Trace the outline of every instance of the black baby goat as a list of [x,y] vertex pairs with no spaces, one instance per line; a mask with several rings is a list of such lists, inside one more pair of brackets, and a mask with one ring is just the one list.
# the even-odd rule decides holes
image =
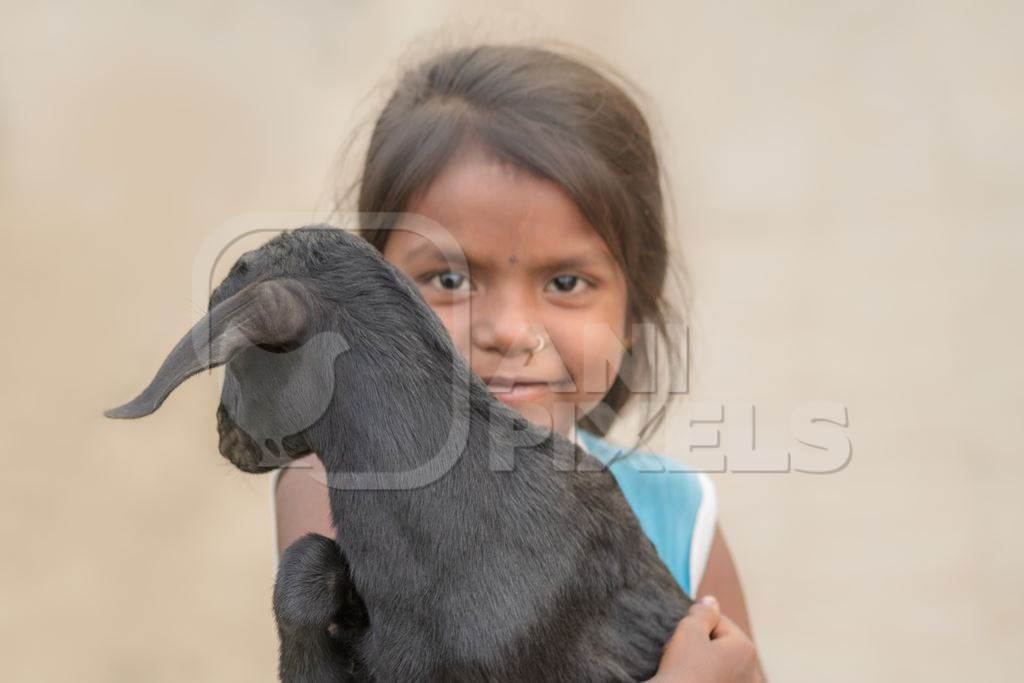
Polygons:
[[177,385],[204,369],[226,364],[223,393],[217,415],[221,453],[244,472],[268,471],[310,451],[320,455],[328,472],[330,504],[338,539],[309,534],[286,550],[278,571],[273,604],[281,641],[280,676],[285,681],[614,681],[646,679],[655,673],[663,647],[691,603],[657,556],[609,471],[567,439],[537,427],[503,404],[471,370],[413,284],[359,237],[327,226],[288,231],[241,257],[210,298],[210,311],[174,348],[148,387],[134,401],[105,413],[113,418],[137,418],[154,412]]

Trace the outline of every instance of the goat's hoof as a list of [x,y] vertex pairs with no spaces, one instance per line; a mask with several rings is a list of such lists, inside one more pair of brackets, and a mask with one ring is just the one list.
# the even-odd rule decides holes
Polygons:
[[322,535],[311,533],[302,537],[286,549],[278,569],[274,590],[273,608],[279,627],[286,630],[314,629],[328,630],[334,635],[341,631],[355,630],[366,623],[366,609],[351,583],[348,565],[334,541]]

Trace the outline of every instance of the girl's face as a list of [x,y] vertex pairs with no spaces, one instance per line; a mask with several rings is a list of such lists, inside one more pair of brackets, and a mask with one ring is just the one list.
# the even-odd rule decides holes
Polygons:
[[[385,245],[383,256],[415,281],[425,299],[443,321],[457,347],[498,398],[534,422],[568,434],[574,422],[588,412],[608,391],[621,363],[626,322],[627,282],[609,249],[559,185],[491,158],[477,148],[470,148],[455,158],[430,186],[413,198]],[[530,351],[538,347],[540,335],[546,343],[531,355]]]

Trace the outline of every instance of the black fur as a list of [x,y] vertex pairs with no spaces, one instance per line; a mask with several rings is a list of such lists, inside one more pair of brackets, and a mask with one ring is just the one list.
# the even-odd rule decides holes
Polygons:
[[196,369],[227,362],[224,391],[218,417],[222,453],[245,471],[266,471],[310,450],[320,455],[331,478],[330,505],[339,535],[335,542],[310,534],[286,550],[274,590],[274,608],[281,639],[280,677],[287,681],[600,681],[643,680],[654,674],[665,642],[691,603],[654,551],[610,473],[560,435],[549,435],[494,398],[451,343],[443,325],[410,282],[361,238],[335,229],[314,226],[285,233],[242,257],[211,297],[209,320],[198,326],[196,358],[168,359],[144,395],[108,415],[135,418],[155,410],[174,387]]
[[348,566],[334,541],[323,536],[310,533],[292,544],[285,552],[279,567],[274,589],[273,606],[281,645],[279,665],[280,678],[284,681],[307,681],[315,683],[333,681],[358,681],[366,677],[353,647],[369,624],[365,607],[355,590],[350,578]]

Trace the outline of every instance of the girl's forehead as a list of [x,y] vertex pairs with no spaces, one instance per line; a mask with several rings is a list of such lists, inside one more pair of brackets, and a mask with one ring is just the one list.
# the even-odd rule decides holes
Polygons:
[[427,215],[406,213],[389,236],[384,252],[388,258],[405,262],[448,261],[454,265],[464,261],[477,266],[521,268],[525,270],[548,267],[554,264],[617,270],[618,265],[604,241],[592,228],[557,223],[525,222],[504,225],[491,222],[466,220],[443,223]]
[[612,259],[607,245],[562,187],[551,181],[484,157],[473,156],[455,160],[422,192],[409,203],[408,210],[396,224],[397,232],[389,237],[389,251],[429,251],[429,243],[433,243],[436,251],[462,250],[470,261],[499,261],[525,265],[534,261],[589,256],[595,259]]

